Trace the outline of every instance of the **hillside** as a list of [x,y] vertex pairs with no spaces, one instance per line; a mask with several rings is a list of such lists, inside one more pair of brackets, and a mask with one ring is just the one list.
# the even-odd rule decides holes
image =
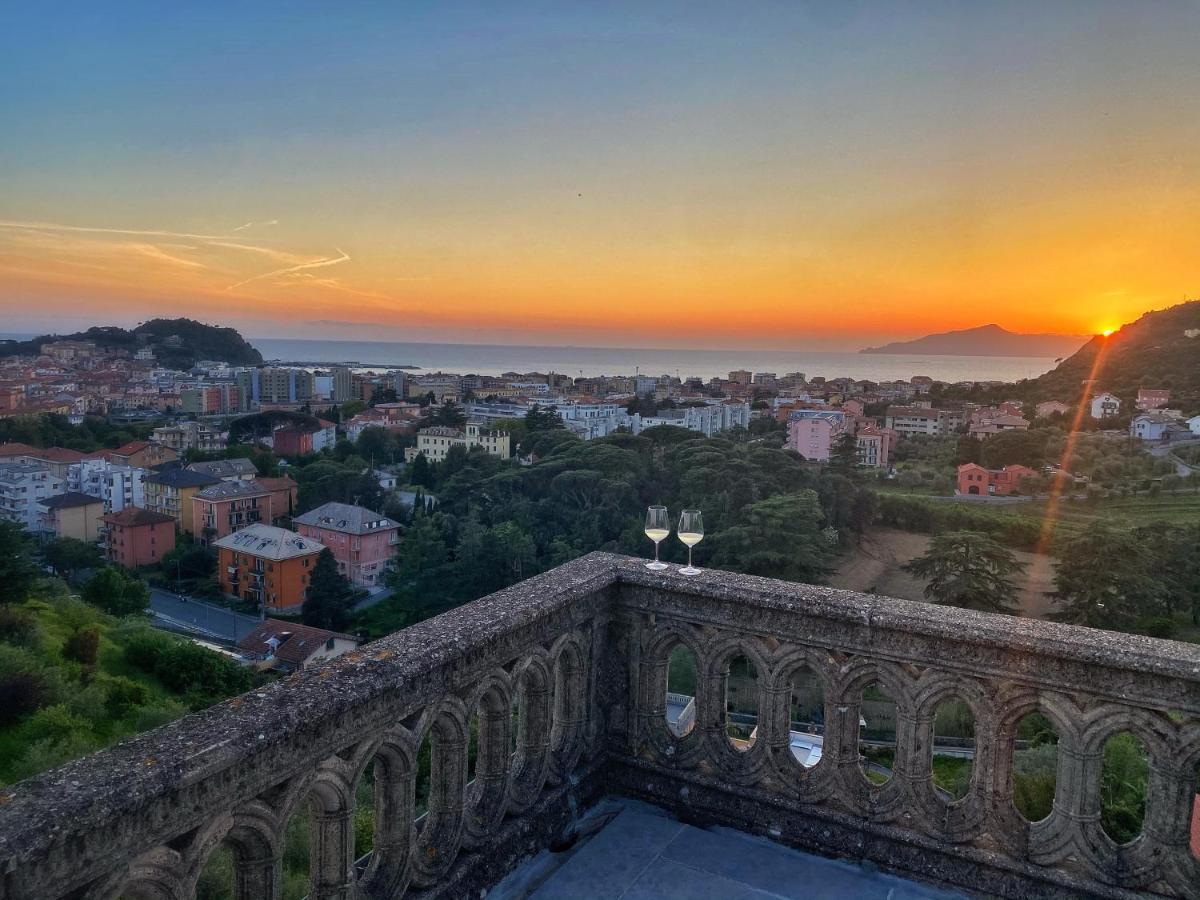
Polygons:
[[1107,337],[1096,337],[1050,372],[1020,385],[1032,399],[1070,399],[1080,396],[1083,381],[1090,377],[1097,354],[1103,349],[1104,357],[1096,375],[1096,388],[1110,391],[1126,402],[1133,401],[1139,388],[1169,389],[1172,394],[1171,405],[1190,411],[1200,408],[1200,300],[1193,300],[1164,310],[1150,312]]
[[59,340],[92,341],[103,348],[127,350],[131,354],[147,344],[154,350],[157,361],[168,368],[189,369],[199,360],[216,360],[236,365],[254,365],[263,363],[262,355],[233,328],[213,326],[186,318],[150,320],[131,330],[113,326],[95,326],[84,331],[71,334],[43,335],[27,341],[0,344],[0,356],[27,355],[37,354],[44,343]]
[[978,327],[930,335],[914,340],[890,343],[881,347],[867,348],[859,352],[866,354],[927,354],[936,355],[1062,357],[1078,350],[1088,338],[1083,336],[1050,334],[1020,334],[1008,331],[995,323]]

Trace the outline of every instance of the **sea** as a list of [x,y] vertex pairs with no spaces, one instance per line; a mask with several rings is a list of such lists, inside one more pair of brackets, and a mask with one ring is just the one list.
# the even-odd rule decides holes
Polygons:
[[944,381],[1013,381],[1036,377],[1055,367],[1054,358],[888,354],[794,350],[742,350],[617,348],[607,347],[341,341],[247,337],[266,359],[298,363],[347,363],[359,368],[409,367],[416,373],[441,371],[465,374],[498,375],[508,372],[551,372],[577,377],[635,374],[709,378],[726,376],[730,371],[744,369],[781,375],[800,371],[807,376],[848,377],[873,381],[907,379],[920,374]]
[[[250,336],[246,338],[269,360],[302,364],[349,364],[360,369],[406,367],[418,374],[439,371],[463,374],[498,375],[508,372],[551,372],[577,377],[638,374],[709,378],[726,376],[731,371],[740,369],[782,375],[799,371],[807,376],[846,377],[876,381],[906,379],[922,374],[943,381],[1014,381],[1036,377],[1054,368],[1055,359],[1037,357],[959,356],[928,354],[868,354],[798,350],[728,350],[673,348],[666,349],[560,346],[357,341],[292,339]],[[27,339],[33,334],[0,333],[0,338]]]

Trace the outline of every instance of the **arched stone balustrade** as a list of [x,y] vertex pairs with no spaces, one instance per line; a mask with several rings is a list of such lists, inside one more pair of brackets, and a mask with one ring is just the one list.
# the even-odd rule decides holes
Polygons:
[[[0,900],[188,900],[206,864],[224,846],[232,855],[237,900],[280,898],[285,832],[296,811],[310,809],[309,896],[317,900],[478,895],[514,865],[564,835],[582,808],[606,793],[623,793],[665,806],[691,821],[739,827],[818,852],[867,859],[902,873],[996,896],[1200,898],[1200,863],[1190,851],[1187,834],[1200,764],[1200,650],[1179,644],[1005,618],[717,572],[692,577],[647,572],[638,560],[596,553],[240,698],[0,792]],[[1100,825],[1100,781],[1105,743],[1122,731],[1135,735],[1148,752],[1150,776],[1143,833],[1118,847]],[[1018,724],[1034,712],[1045,716],[1059,736],[1053,812],[1041,822],[1027,822],[1013,804],[1013,763]],[[966,704],[974,724],[972,774],[964,797],[953,799],[933,786],[935,715],[947,700]],[[882,786],[869,783],[860,765],[862,694],[875,683],[896,706],[892,777]],[[820,762],[806,769],[791,750],[791,695],[798,673],[809,673],[821,689]],[[696,727],[678,737],[665,724],[670,652],[686,646],[696,661]],[[729,663],[741,656],[755,667],[755,739],[735,746],[726,736]],[[373,777],[371,853],[354,860],[355,792],[368,770]],[[420,747],[427,735],[431,744],[428,814],[414,818]]]

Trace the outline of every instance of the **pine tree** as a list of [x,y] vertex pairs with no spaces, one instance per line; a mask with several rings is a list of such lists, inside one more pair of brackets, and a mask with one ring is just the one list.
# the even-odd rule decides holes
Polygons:
[[906,572],[928,579],[924,592],[927,599],[940,604],[981,611],[1010,613],[1014,612],[1016,588],[1013,578],[1023,572],[1024,567],[1011,552],[983,533],[960,531],[940,534],[933,538],[925,554],[902,567]]
[[856,471],[859,463],[857,440],[856,436],[850,432],[846,432],[838,439],[830,456],[829,467],[833,470],[848,476]]
[[313,568],[302,610],[302,621],[308,625],[335,631],[343,631],[348,627],[352,608],[355,601],[354,591],[347,579],[338,572],[337,563],[330,549],[325,548],[320,554]]

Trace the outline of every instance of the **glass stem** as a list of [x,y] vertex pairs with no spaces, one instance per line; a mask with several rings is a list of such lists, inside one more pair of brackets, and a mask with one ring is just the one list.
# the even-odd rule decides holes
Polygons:
[[655,541],[655,563],[659,563],[659,547],[660,543],[659,541]]
[[691,545],[689,545],[688,550],[688,567],[689,569],[693,568],[692,563],[692,549],[693,549]]

